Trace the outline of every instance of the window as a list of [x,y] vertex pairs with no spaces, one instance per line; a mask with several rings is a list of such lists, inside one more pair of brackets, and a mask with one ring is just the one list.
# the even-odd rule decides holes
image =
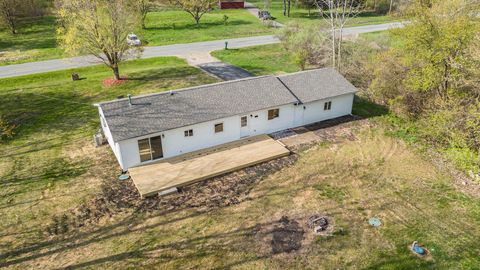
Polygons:
[[247,123],[248,119],[247,121],[247,116],[243,116],[242,118],[241,116],[241,127],[246,127],[248,122]]
[[142,162],[150,160],[151,160],[151,156],[149,140],[147,137],[147,139],[143,139],[138,141],[139,151],[141,163]]
[[191,130],[186,130],[184,131],[184,135],[185,137],[189,137],[193,136],[193,129],[189,129]]
[[153,160],[158,159],[163,157],[163,152],[161,138],[160,136],[158,136],[150,138],[151,151]]
[[223,123],[217,123],[219,124],[215,124],[214,127],[215,133],[223,132]]
[[279,109],[270,109],[272,110],[268,110],[268,120],[272,120],[272,119],[280,117],[279,116]]
[[326,102],[324,104],[324,110],[331,110],[331,106],[332,102],[330,101]]
[[139,140],[138,142],[140,158],[141,162],[158,159],[163,157],[163,151],[161,139],[161,136],[157,136],[155,137]]

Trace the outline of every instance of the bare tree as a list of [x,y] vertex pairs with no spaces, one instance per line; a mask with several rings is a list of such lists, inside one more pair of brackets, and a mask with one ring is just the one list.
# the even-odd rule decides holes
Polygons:
[[126,39],[128,35],[139,28],[139,21],[137,12],[132,12],[130,2],[126,0],[64,0],[58,13],[63,26],[58,28],[58,36],[61,43],[67,52],[74,54],[88,53],[103,61],[112,70],[116,80],[120,80],[119,63],[125,60],[129,56],[141,54],[142,46],[129,46]]
[[145,20],[147,15],[150,11],[152,7],[152,3],[151,0],[137,0],[133,2],[136,9],[140,16],[141,23],[142,29],[145,29],[146,28],[145,24]]
[[210,11],[215,3],[218,1],[214,0],[170,0],[171,2],[172,3],[176,5],[188,13],[193,17],[197,25],[198,25],[200,20],[204,14]]
[[[317,8],[321,13],[324,20],[328,25],[330,29],[331,34],[331,38],[332,66],[335,68],[340,69],[341,60],[342,56],[342,52],[343,30],[347,22],[352,18],[356,17],[360,12],[363,7],[361,1],[353,0],[320,0],[317,4]],[[325,6],[327,9],[325,12]]]
[[289,17],[290,17],[291,3],[292,0],[283,0],[283,15]]
[[17,34],[18,21],[20,13],[21,4],[20,0],[0,0],[0,18],[3,24],[5,24],[10,30],[12,34]]

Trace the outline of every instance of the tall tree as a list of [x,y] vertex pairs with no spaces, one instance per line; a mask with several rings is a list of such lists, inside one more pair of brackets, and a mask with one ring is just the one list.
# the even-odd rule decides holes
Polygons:
[[279,36],[282,45],[288,52],[294,63],[299,66],[301,70],[305,70],[308,65],[319,67],[324,67],[326,64],[325,59],[328,52],[327,38],[325,32],[316,31],[315,26],[302,26],[297,23],[290,23],[281,29]]
[[128,57],[141,54],[142,46],[129,46],[126,40],[129,34],[139,29],[139,22],[138,13],[132,12],[130,3],[126,0],[63,0],[63,3],[58,11],[58,15],[61,19],[63,26],[58,28],[58,36],[61,43],[67,52],[74,54],[88,53],[103,61],[103,63],[112,69],[116,81],[120,79],[119,64]]
[[140,16],[141,23],[142,29],[145,29],[146,28],[145,24],[145,20],[148,13],[152,8],[152,1],[150,0],[136,0],[138,1],[133,1],[134,7],[136,9]]
[[298,2],[299,6],[304,8],[307,9],[308,13],[308,16],[312,15],[311,14],[311,10],[316,8],[317,6],[317,2],[321,0],[298,0]]
[[[476,37],[480,31],[480,25],[475,19],[480,10],[463,0],[444,0],[436,2],[431,6],[423,4],[419,1],[411,10],[412,14],[410,22],[403,29],[399,29],[394,32],[397,39],[401,40],[402,46],[390,49],[376,63],[375,79],[371,87],[387,101],[402,101],[406,114],[417,115],[424,110],[433,98],[445,102],[453,96],[462,93],[479,97],[478,84],[480,61],[477,49],[480,43]],[[392,87],[391,81],[396,81],[396,85]],[[387,68],[384,63],[391,63]]]
[[[362,1],[350,0],[320,0],[317,4],[317,8],[322,15],[323,19],[329,25],[331,36],[331,51],[332,67],[339,69],[341,65],[343,34],[343,30],[347,22],[352,18],[358,15],[363,7]],[[325,12],[325,6],[327,9]]]
[[18,20],[20,15],[21,5],[21,0],[0,0],[0,17],[2,24],[3,24],[9,28],[11,33],[13,34],[17,34]]
[[293,0],[283,0],[283,15],[289,17],[290,17],[291,5],[291,1]]
[[198,25],[203,15],[211,10],[213,6],[218,1],[214,0],[170,0],[172,3],[179,7],[183,10],[190,14],[194,19],[197,25]]

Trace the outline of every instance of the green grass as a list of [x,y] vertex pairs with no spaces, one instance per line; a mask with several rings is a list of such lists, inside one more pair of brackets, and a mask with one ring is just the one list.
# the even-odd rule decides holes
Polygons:
[[273,44],[271,45],[254,46],[245,48],[237,49],[221,50],[212,52],[212,55],[223,61],[240,67],[247,70],[253,74],[257,75],[280,74],[293,72],[301,70],[298,66],[293,63],[287,51],[279,44]]
[[402,46],[402,42],[395,35],[395,30],[391,30],[389,31],[381,31],[377,32],[363,33],[359,35],[360,37],[361,38],[368,42],[374,43],[379,46],[385,48]]
[[55,35],[55,18],[51,16],[47,16],[39,19],[32,19],[22,21],[18,29],[19,33],[13,36],[9,31],[10,30],[0,28],[0,65],[15,64],[32,61],[37,61],[56,58],[60,58],[64,57],[63,51],[57,47]]
[[185,61],[172,57],[130,61],[121,65],[121,73],[130,79],[123,85],[109,88],[103,88],[102,80],[113,75],[105,66],[96,66],[74,70],[85,79],[73,82],[70,78],[71,70],[4,79],[0,79],[0,98],[2,102],[0,109],[0,115],[17,126],[14,137],[6,142],[0,144],[0,205],[1,217],[0,221],[1,241],[0,250],[10,249],[23,243],[32,241],[40,235],[39,228],[44,226],[53,214],[77,205],[97,192],[101,181],[107,179],[114,179],[120,170],[108,147],[94,148],[92,137],[100,127],[97,110],[92,103],[114,99],[119,96],[130,94],[137,95],[215,82],[216,80],[198,69],[187,65]]
[[[324,24],[324,20],[319,14],[319,13],[312,9],[310,15],[308,14],[308,10],[303,8],[299,6],[293,5],[291,7],[290,17],[284,16],[283,13],[283,0],[273,0],[269,9],[268,9],[272,15],[279,22],[283,24],[290,22],[295,22],[301,24],[307,25],[316,23],[320,23]],[[351,19],[346,26],[355,26],[375,24],[380,24],[394,21],[399,19],[386,15],[379,15],[368,11],[364,11],[366,12],[361,13],[355,18]],[[250,2],[258,7],[258,8],[263,9],[264,5],[264,0],[252,0]]]
[[[358,140],[342,140],[301,153],[297,163],[268,176],[254,187],[246,200],[238,204],[206,211],[201,208],[191,208],[168,213],[160,210],[142,214],[125,211],[96,226],[87,228],[82,232],[55,239],[40,237],[33,239],[22,248],[14,246],[2,246],[2,253],[10,250],[7,261],[15,268],[56,268],[63,267],[100,269],[150,268],[173,269],[193,268],[226,269],[344,269],[348,268],[371,269],[474,269],[480,264],[478,240],[480,236],[480,200],[465,195],[455,189],[450,178],[435,170],[434,166],[420,157],[400,140],[383,135],[384,131],[359,124],[351,128]],[[286,215],[304,222],[306,217],[318,213],[327,215],[333,220],[334,228],[332,234],[326,237],[307,236],[301,252],[281,255],[271,255],[268,238],[265,242],[255,236],[255,229]],[[409,252],[408,247],[415,239],[431,250],[432,261],[421,260]],[[379,217],[382,222],[381,228],[373,228],[366,222],[373,216]],[[18,233],[23,230],[17,227],[1,233]],[[14,241],[18,241],[26,236],[20,235]],[[71,187],[66,186],[64,191],[72,191]]]
[[[256,18],[244,10],[215,10],[204,15],[198,26],[188,13],[180,10],[165,10],[165,11],[149,13],[146,19],[146,29],[138,33],[144,42],[145,40],[148,46],[155,46],[182,43],[186,43],[261,35],[272,34],[274,29],[265,26]],[[67,57],[57,43],[55,35],[55,17],[49,16],[39,19],[23,21],[19,28],[19,34],[13,35],[6,29],[0,29],[0,65],[17,64],[27,62]],[[228,23],[224,25],[223,20],[224,14],[229,17]]]
[[[265,26],[256,18],[245,10],[215,10],[204,15],[201,20],[199,25],[196,25],[192,17],[186,12],[179,10],[167,10],[169,11],[153,12],[149,13],[146,19],[146,28],[142,34],[144,39],[148,41],[148,46],[164,45],[168,44],[197,42],[260,35],[273,34],[273,29]],[[225,26],[223,22],[223,15],[229,16],[228,22]]]

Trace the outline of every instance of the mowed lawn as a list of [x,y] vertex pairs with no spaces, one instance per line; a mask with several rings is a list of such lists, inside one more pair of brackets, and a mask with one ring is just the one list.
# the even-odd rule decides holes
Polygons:
[[233,49],[213,51],[211,54],[220,60],[245,69],[253,74],[258,76],[262,75],[275,74],[279,75],[282,74],[300,71],[300,67],[294,64],[292,58],[288,52],[281,44],[272,44],[268,45],[255,46],[237,49]]
[[[293,4],[294,1],[292,1],[291,9],[289,17],[283,15],[283,0],[272,0],[269,8],[267,9],[275,19],[277,21],[283,24],[286,24],[290,22],[295,22],[304,25],[309,25],[313,24],[318,23],[326,25],[321,15],[315,9],[311,9],[310,14],[309,14],[308,10],[298,5]],[[355,26],[376,24],[380,24],[395,21],[401,19],[396,17],[387,15],[379,15],[373,12],[366,10],[357,15],[356,17],[349,20],[346,26]],[[253,4],[260,9],[263,9],[265,5],[263,0],[252,0],[248,2]]]
[[93,136],[100,127],[97,108],[92,105],[96,102],[105,101],[129,94],[137,95],[215,82],[216,80],[198,69],[187,65],[185,61],[172,57],[130,61],[121,65],[121,73],[130,79],[123,85],[109,88],[102,87],[102,79],[113,77],[111,71],[103,66],[97,66],[75,70],[84,80],[72,82],[70,78],[72,70],[5,79],[0,79],[0,98],[2,102],[0,113],[6,120],[17,125],[13,139],[0,144],[0,232],[0,253],[17,248],[21,245],[37,241],[45,225],[51,221],[52,215],[73,207],[97,193],[102,180],[114,180],[121,171],[108,147],[93,148]]
[[[478,240],[480,236],[480,199],[467,196],[456,190],[450,177],[436,170],[434,166],[420,157],[401,141],[385,136],[382,129],[357,122],[352,124],[352,136],[338,137],[336,142],[323,142],[307,151],[299,152],[300,159],[293,165],[267,176],[255,186],[244,201],[227,207],[210,209],[189,208],[176,211],[126,212],[119,214],[96,226],[84,228],[83,232],[51,239],[39,236],[21,246],[11,245],[24,233],[42,229],[41,223],[34,227],[18,225],[3,232],[1,265],[21,269],[31,268],[108,269],[142,268],[171,269],[409,269],[475,269],[480,263]],[[270,242],[257,237],[256,231],[284,217],[303,220],[313,214],[329,215],[334,226],[330,236],[315,236],[298,250],[289,254],[272,254]],[[427,245],[431,253],[430,260],[421,259],[411,253],[407,247],[415,240]],[[372,228],[367,222],[370,217],[379,217],[382,222],[381,228]],[[29,204],[22,206],[13,206],[12,210],[29,210]],[[76,186],[65,185],[63,189],[71,193]],[[98,170],[104,167],[100,164],[90,164]],[[24,214],[18,213],[20,221]]]
[[0,27],[0,65],[6,65],[33,61],[37,61],[65,57],[62,49],[58,48],[55,33],[56,18],[52,16],[47,16],[40,19],[31,19],[22,21],[19,26],[18,33],[19,34],[13,35],[6,29]]
[[[198,26],[188,13],[180,10],[167,10],[149,13],[146,19],[146,29],[137,34],[149,46],[155,46],[182,43],[186,43],[261,35],[272,34],[274,30],[264,25],[260,21],[245,10],[215,10],[204,15]],[[56,20],[52,15],[42,18],[23,21],[19,28],[19,34],[13,35],[6,29],[0,27],[0,65],[5,65],[59,58],[68,57],[57,43],[55,34]],[[228,16],[228,21],[224,23],[224,15]]]
[[[179,10],[166,10],[168,11],[152,12],[147,15],[146,22],[146,28],[142,33],[144,39],[148,41],[148,45],[151,46],[181,43],[187,43],[234,38],[262,35],[266,35],[274,33],[274,29],[264,25],[255,17],[245,10],[215,10],[204,15],[201,20],[199,25],[196,25],[194,19],[186,12]],[[224,15],[228,16],[228,20],[224,24]]]

